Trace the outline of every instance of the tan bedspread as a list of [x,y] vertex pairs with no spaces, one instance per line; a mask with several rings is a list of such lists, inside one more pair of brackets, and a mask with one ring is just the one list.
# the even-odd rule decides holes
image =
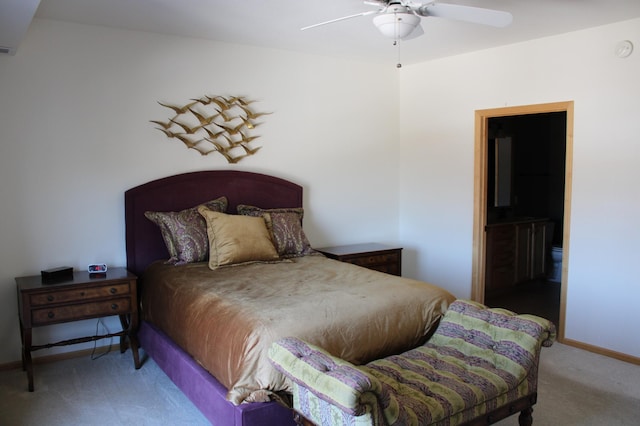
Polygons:
[[234,403],[267,400],[271,391],[290,390],[285,377],[270,366],[266,353],[272,342],[282,337],[295,336],[324,348],[334,355],[359,365],[419,345],[454,297],[439,287],[413,280],[393,276],[318,256],[307,256],[283,263],[242,265],[211,270],[203,263],[174,266],[155,263],[144,273],[142,301],[144,318],[161,329],[223,384],[229,391],[227,398]]

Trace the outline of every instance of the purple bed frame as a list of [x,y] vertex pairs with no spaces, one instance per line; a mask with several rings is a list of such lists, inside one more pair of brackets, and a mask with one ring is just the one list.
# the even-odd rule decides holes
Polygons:
[[[155,260],[168,258],[168,254],[158,228],[144,216],[144,211],[179,211],[225,195],[229,202],[228,212],[235,213],[237,204],[247,204],[263,208],[302,207],[302,186],[276,177],[250,172],[224,170],[193,172],[171,176],[149,182],[125,191],[125,209],[127,268],[141,278],[139,286],[144,286],[143,270]],[[236,406],[226,399],[227,389],[161,331],[143,319],[138,332],[139,343],[145,351],[198,408],[213,425],[278,426],[295,425],[292,411],[276,402],[243,404]]]

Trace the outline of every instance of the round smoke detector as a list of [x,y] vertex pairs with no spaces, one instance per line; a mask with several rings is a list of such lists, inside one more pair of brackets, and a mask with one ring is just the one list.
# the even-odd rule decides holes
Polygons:
[[615,48],[615,55],[620,58],[625,58],[631,55],[631,54],[633,50],[633,45],[631,41],[627,40],[623,40],[618,43],[617,44]]

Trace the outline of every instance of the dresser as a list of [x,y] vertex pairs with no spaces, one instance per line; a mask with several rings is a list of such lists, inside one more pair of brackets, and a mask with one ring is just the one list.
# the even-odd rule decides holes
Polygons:
[[390,246],[378,243],[364,243],[360,244],[345,245],[317,248],[316,250],[328,257],[334,259],[344,262],[355,264],[360,266],[394,275],[401,276],[401,268],[402,260],[401,256],[402,248],[394,246]]
[[531,219],[527,218],[503,223],[490,224],[486,226],[486,276],[485,289],[488,295],[495,295],[513,290],[517,284],[544,277],[547,271],[547,258],[550,254],[553,225],[547,218]]
[[[138,351],[139,346],[136,335],[138,322],[137,277],[123,268],[114,268],[100,274],[90,274],[85,271],[74,271],[73,277],[66,280],[54,282],[43,282],[41,275],[15,278],[17,286],[23,369],[27,371],[29,392],[34,390],[31,351],[58,346],[68,345],[114,337],[120,337],[120,352],[126,351],[126,340],[128,339],[132,350],[135,368],[140,368],[140,361]],[[102,335],[86,336],[57,342],[34,345],[32,341],[32,329],[36,327],[108,316],[119,315],[122,331]]]

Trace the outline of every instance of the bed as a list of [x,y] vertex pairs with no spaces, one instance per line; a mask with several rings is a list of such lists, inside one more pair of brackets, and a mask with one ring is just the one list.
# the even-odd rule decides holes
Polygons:
[[[173,212],[182,211],[225,197],[225,213],[213,213],[206,209],[200,211],[206,219],[208,235],[227,228],[214,228],[217,223],[228,223],[244,230],[249,219],[233,217],[239,206],[253,206],[259,214],[249,214],[253,224],[275,221],[281,211],[302,211],[303,190],[301,186],[283,179],[258,173],[226,170],[187,173],[150,181],[125,192],[127,267],[140,277],[142,320],[138,336],[143,349],[214,425],[294,425],[292,414],[278,396],[288,391],[290,383],[270,365],[266,352],[272,342],[289,335],[307,339],[338,356],[359,364],[405,350],[423,342],[453,298],[448,292],[429,284],[389,275],[329,259],[309,249],[296,256],[282,256],[278,244],[276,257],[221,266],[212,260],[221,258],[221,234],[216,234],[208,259],[167,265],[166,260],[174,256],[158,226],[146,212]],[[267,226],[272,237],[274,228]]]

